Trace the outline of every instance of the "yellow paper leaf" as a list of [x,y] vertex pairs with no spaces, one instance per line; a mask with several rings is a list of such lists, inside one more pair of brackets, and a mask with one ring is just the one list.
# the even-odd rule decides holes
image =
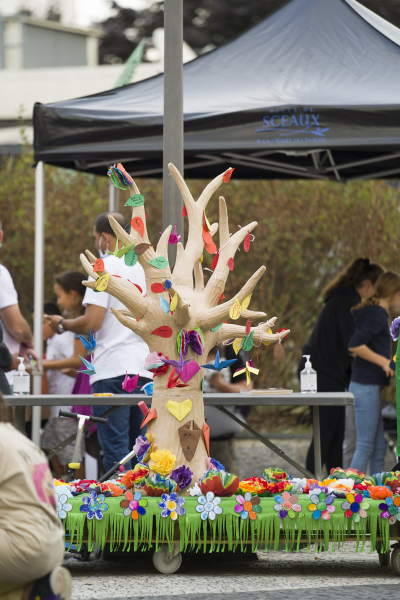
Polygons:
[[203,261],[203,254],[202,254],[199,260],[200,260],[200,263],[204,262]]
[[249,372],[247,368],[246,369],[246,379],[247,385],[249,385],[251,381],[251,377]]
[[209,231],[210,231],[211,227],[209,222],[206,216],[205,211],[204,213],[204,217],[206,225]]
[[[269,334],[273,334],[272,330],[270,327],[265,333]],[[263,342],[263,344],[267,346],[272,344],[272,342]]]
[[184,417],[188,415],[192,408],[192,400],[188,399],[181,403],[170,400],[165,405],[167,409],[178,421],[182,421]]
[[236,355],[237,355],[242,345],[242,338],[236,338],[233,343],[232,346],[234,350]]
[[98,278],[95,283],[95,289],[98,291],[103,291],[107,288],[109,279],[109,273]]
[[176,291],[172,299],[170,306],[170,311],[174,311],[176,309],[178,301],[178,297]]
[[249,306],[252,294],[251,294],[245,298],[242,304],[242,310],[246,310],[248,307]]
[[236,297],[234,303],[230,309],[229,314],[230,318],[234,320],[237,320],[240,316],[242,308],[240,303],[238,299]]

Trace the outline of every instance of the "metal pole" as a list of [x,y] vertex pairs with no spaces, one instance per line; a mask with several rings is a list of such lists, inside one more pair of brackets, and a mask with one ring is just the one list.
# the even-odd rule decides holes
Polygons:
[[[163,131],[163,230],[171,224],[177,223],[177,230],[183,242],[183,220],[181,215],[183,203],[179,190],[168,169],[168,163],[172,162],[183,176],[184,159],[183,142],[183,11],[183,0],[167,0],[164,4],[164,108]],[[171,266],[175,263],[176,251],[176,245],[169,245],[169,258]]]
[[109,212],[118,212],[118,191],[116,187],[114,185],[110,179],[109,184]]
[[[43,327],[44,283],[44,193],[45,189],[44,174],[44,162],[39,162],[36,167],[35,178],[35,242],[34,246],[35,250],[34,257],[34,343],[35,351],[39,357],[42,357],[43,351]],[[32,408],[32,441],[40,447],[41,406],[36,406]],[[41,394],[42,378],[41,374],[34,374],[33,383],[33,394],[37,395]]]

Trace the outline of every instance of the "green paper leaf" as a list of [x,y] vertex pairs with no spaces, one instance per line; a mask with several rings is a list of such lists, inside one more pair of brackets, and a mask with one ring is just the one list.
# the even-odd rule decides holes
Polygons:
[[215,332],[219,330],[222,327],[223,323],[213,328],[211,328],[211,331]]
[[249,351],[252,349],[253,345],[253,331],[251,331],[250,334],[243,338],[242,345],[243,350],[248,351]]
[[128,266],[133,266],[137,263],[138,259],[138,256],[135,251],[134,245],[131,249],[124,257],[125,264]]
[[162,257],[157,257],[148,262],[153,266],[158,269],[162,269],[168,267],[168,261],[165,257],[161,256]]
[[144,196],[140,194],[133,194],[127,201],[124,206],[140,207],[144,204],[145,200]]

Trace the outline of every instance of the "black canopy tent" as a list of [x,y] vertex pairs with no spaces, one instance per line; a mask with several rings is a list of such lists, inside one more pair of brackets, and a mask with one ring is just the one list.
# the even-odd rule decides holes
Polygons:
[[[185,177],[211,178],[229,166],[236,166],[235,178],[311,178],[343,181],[394,176],[400,172],[400,30],[366,9],[354,0],[293,0],[289,4],[236,39],[184,66]],[[163,76],[160,75],[125,87],[78,99],[44,105],[37,103],[34,110],[34,145],[36,161],[104,175],[109,164],[122,161],[132,176],[162,177]]]

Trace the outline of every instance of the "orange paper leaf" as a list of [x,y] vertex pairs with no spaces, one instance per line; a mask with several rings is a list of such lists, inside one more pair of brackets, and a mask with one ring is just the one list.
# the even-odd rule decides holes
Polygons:
[[139,232],[139,234],[140,234],[142,238],[144,234],[144,225],[143,220],[139,217],[133,217],[131,221],[131,224],[132,228]]

